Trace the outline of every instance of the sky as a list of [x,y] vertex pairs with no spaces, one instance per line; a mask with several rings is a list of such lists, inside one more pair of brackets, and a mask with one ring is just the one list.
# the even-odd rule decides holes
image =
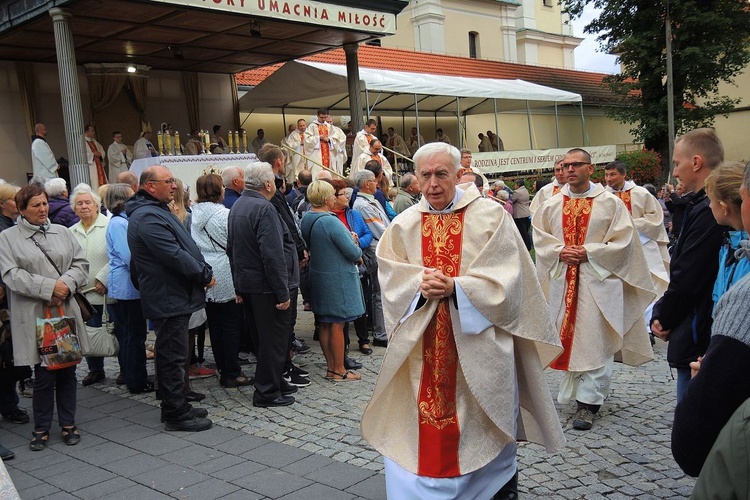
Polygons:
[[619,66],[616,62],[615,56],[599,52],[599,44],[596,40],[596,35],[585,34],[583,30],[586,25],[597,16],[598,11],[590,5],[586,5],[582,16],[572,21],[573,28],[575,36],[584,38],[584,41],[574,50],[576,69],[582,70],[595,71],[605,73],[619,73]]

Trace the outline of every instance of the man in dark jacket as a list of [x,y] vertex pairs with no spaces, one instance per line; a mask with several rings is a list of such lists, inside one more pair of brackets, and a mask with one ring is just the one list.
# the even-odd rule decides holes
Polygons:
[[[308,260],[308,254],[305,242],[301,234],[296,217],[287,202],[283,191],[286,160],[280,147],[273,144],[265,144],[259,151],[258,156],[261,161],[268,163],[271,167],[275,177],[275,182],[277,190],[269,201],[277,210],[288,230],[294,242],[300,268],[305,268]],[[284,376],[286,380],[299,387],[310,385],[307,371],[295,366],[292,362],[291,351],[295,350],[299,353],[307,352],[311,348],[295,337],[294,332],[297,316],[297,284],[292,291],[292,321],[289,328],[289,348],[290,354],[286,362]]]
[[269,202],[276,192],[274,173],[268,163],[256,162],[245,168],[245,190],[229,213],[227,248],[235,288],[245,307],[247,321],[255,323],[257,334],[257,361],[253,402],[254,406],[263,407],[288,406],[296,400],[290,395],[298,389],[286,383],[282,377],[285,363],[288,357],[289,338],[288,333],[292,324],[292,309],[296,309],[296,290],[299,284],[299,265],[294,240],[275,207]]
[[670,283],[662,298],[655,304],[651,320],[652,333],[662,339],[669,342],[667,357],[669,364],[677,369],[677,402],[681,400],[690,378],[690,364],[705,353],[710,339],[713,306],[712,291],[718,270],[718,253],[723,240],[724,227],[718,225],[712,214],[705,191],[705,180],[714,168],[723,161],[723,146],[712,129],[701,128],[691,131],[676,139],[673,155],[675,177],[683,183],[686,192],[695,192],[695,197],[686,209],[681,233],[673,249],[670,267]]
[[205,289],[213,287],[216,283],[211,267],[205,261],[200,251],[181,222],[171,212],[167,204],[173,200],[176,187],[175,180],[167,168],[158,165],[147,168],[140,177],[140,190],[126,205],[126,212],[129,218],[128,242],[131,252],[131,267],[135,268],[144,316],[154,322],[156,334],[156,375],[162,400],[161,413],[166,430],[199,431],[208,429],[213,425],[205,409],[190,407],[183,392],[188,349],[188,325],[191,314],[205,307]]

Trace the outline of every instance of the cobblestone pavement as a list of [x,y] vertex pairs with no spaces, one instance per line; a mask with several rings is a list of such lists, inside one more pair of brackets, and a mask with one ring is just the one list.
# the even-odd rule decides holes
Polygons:
[[[665,360],[665,344],[656,342],[656,360],[637,369],[617,364],[614,372],[611,395],[600,411],[592,430],[585,432],[573,430],[570,421],[575,410],[574,404],[557,406],[567,440],[566,448],[559,455],[549,455],[538,445],[523,443],[519,446],[519,486],[522,498],[611,499],[636,498],[686,498],[692,490],[695,481],[684,475],[671,457],[670,438],[675,384]],[[318,343],[312,340],[312,314],[300,309],[297,332],[313,349],[297,359],[309,372],[313,384],[298,391],[296,405],[276,409],[259,409],[252,406],[252,388],[226,389],[219,387],[216,377],[193,381],[193,388],[208,395],[200,405],[207,408],[216,426],[291,446],[311,460],[317,457],[327,464],[346,463],[345,469],[332,468],[327,474],[355,476],[365,483],[359,492],[353,490],[355,482],[323,482],[328,489],[310,490],[302,498],[331,498],[329,489],[347,490],[347,497],[383,498],[382,458],[366,444],[359,434],[359,420],[371,393],[385,349],[376,347],[373,356],[362,356],[357,350],[351,354],[363,363],[362,382],[333,383],[324,379],[325,365]],[[118,399],[102,399],[102,404],[116,404],[121,398],[158,407],[152,395],[131,395],[113,383],[111,377],[118,372],[114,360],[107,359],[107,382],[93,387]],[[549,388],[556,394],[559,375],[553,371],[548,371]],[[19,474],[12,461],[7,463],[12,477]],[[237,464],[238,455],[221,459]],[[78,371],[79,378],[85,377],[86,369],[83,365]],[[243,365],[246,373],[251,372],[254,365]],[[86,442],[85,424],[80,424],[84,435],[82,444]],[[184,495],[172,494],[180,498],[199,498]],[[160,431],[158,421],[153,429]]]

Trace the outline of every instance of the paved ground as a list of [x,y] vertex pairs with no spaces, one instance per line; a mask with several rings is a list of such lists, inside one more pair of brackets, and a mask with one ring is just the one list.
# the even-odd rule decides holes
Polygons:
[[[179,498],[183,499],[242,498],[326,499],[385,498],[382,459],[359,436],[359,419],[372,390],[384,349],[376,348],[373,357],[354,355],[364,362],[363,381],[333,384],[324,379],[324,362],[317,343],[312,341],[312,314],[300,311],[298,332],[314,349],[300,359],[311,373],[312,385],[299,391],[296,405],[278,409],[255,409],[251,403],[252,388],[222,389],[215,378],[196,381],[193,388],[209,395],[202,405],[208,408],[215,425],[210,431],[193,434],[163,432],[154,395],[131,395],[108,379],[106,383],[80,389],[77,421],[83,437],[79,446],[65,447],[56,429],[46,451],[31,453],[28,448],[32,426],[0,423],[0,442],[15,451],[17,458],[4,463],[24,500],[41,498],[124,499]],[[590,432],[579,432],[569,427],[574,405],[558,406],[568,443],[561,455],[548,456],[539,445],[520,445],[520,487],[523,498],[685,498],[691,493],[694,481],[684,476],[671,457],[669,445],[675,385],[664,360],[665,344],[657,343],[657,360],[637,369],[616,365],[612,393]],[[108,375],[117,374],[113,360],[107,360]],[[551,389],[558,385],[555,372],[548,374]],[[22,405],[29,409],[31,400],[22,398]],[[79,378],[85,376],[85,367],[80,367]]]

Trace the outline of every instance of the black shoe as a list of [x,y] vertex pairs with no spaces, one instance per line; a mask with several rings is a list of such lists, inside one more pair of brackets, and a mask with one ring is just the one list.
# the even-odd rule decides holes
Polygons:
[[283,376],[284,381],[294,386],[299,387],[308,387],[311,383],[307,377],[300,375],[293,370],[288,370]]
[[[188,418],[206,418],[208,415],[207,409],[203,408],[191,408],[188,413]],[[161,422],[165,424],[165,420],[164,417],[161,417]]]
[[89,386],[102,381],[106,378],[104,372],[98,371],[94,372],[90,372],[86,375],[82,381],[82,386]]
[[183,420],[171,421],[166,421],[164,427],[166,431],[174,431],[197,432],[207,430],[212,427],[212,421],[206,418],[190,417]]
[[372,344],[373,346],[380,347],[387,347],[388,345],[388,341],[386,340],[381,340],[375,339]]
[[121,372],[120,372],[117,377],[115,381],[116,385],[124,385],[125,383],[125,374]]
[[359,346],[359,350],[362,354],[367,355],[371,355],[373,352],[373,350],[368,343],[366,343]]
[[280,390],[282,396],[287,396],[294,393],[298,392],[298,387],[295,385],[290,384],[290,383],[285,380],[282,379]]
[[347,357],[345,357],[344,361],[344,365],[347,370],[357,370],[362,368],[362,364],[359,362],[354,360],[354,359]]
[[592,428],[594,418],[594,414],[589,408],[585,407],[579,407],[576,413],[573,418],[573,428],[577,430],[588,430]]
[[254,379],[251,377],[246,377],[241,375],[235,378],[227,378],[221,377],[219,381],[220,385],[226,388],[233,388],[252,385],[254,383]]
[[5,447],[1,445],[0,446],[0,459],[4,461],[9,460],[15,457],[15,456],[14,452]]
[[201,401],[205,399],[205,394],[196,392],[195,391],[191,391],[185,395],[186,400],[189,402],[197,402]]
[[295,365],[292,365],[292,367],[289,371],[298,375],[302,377],[309,377],[309,372]]
[[310,346],[305,343],[301,340],[295,337],[292,343],[292,349],[298,354],[302,354],[306,353],[310,351]]
[[130,394],[138,394],[145,393],[154,392],[155,390],[153,383],[150,382],[146,382],[146,383],[143,387],[134,389],[129,389]]
[[29,422],[29,417],[26,411],[17,407],[2,415],[4,419],[17,424],[23,424]]
[[269,407],[276,407],[287,406],[292,405],[295,401],[295,397],[283,395],[273,400],[267,400],[257,399],[253,398],[253,405],[256,407],[266,408]]

